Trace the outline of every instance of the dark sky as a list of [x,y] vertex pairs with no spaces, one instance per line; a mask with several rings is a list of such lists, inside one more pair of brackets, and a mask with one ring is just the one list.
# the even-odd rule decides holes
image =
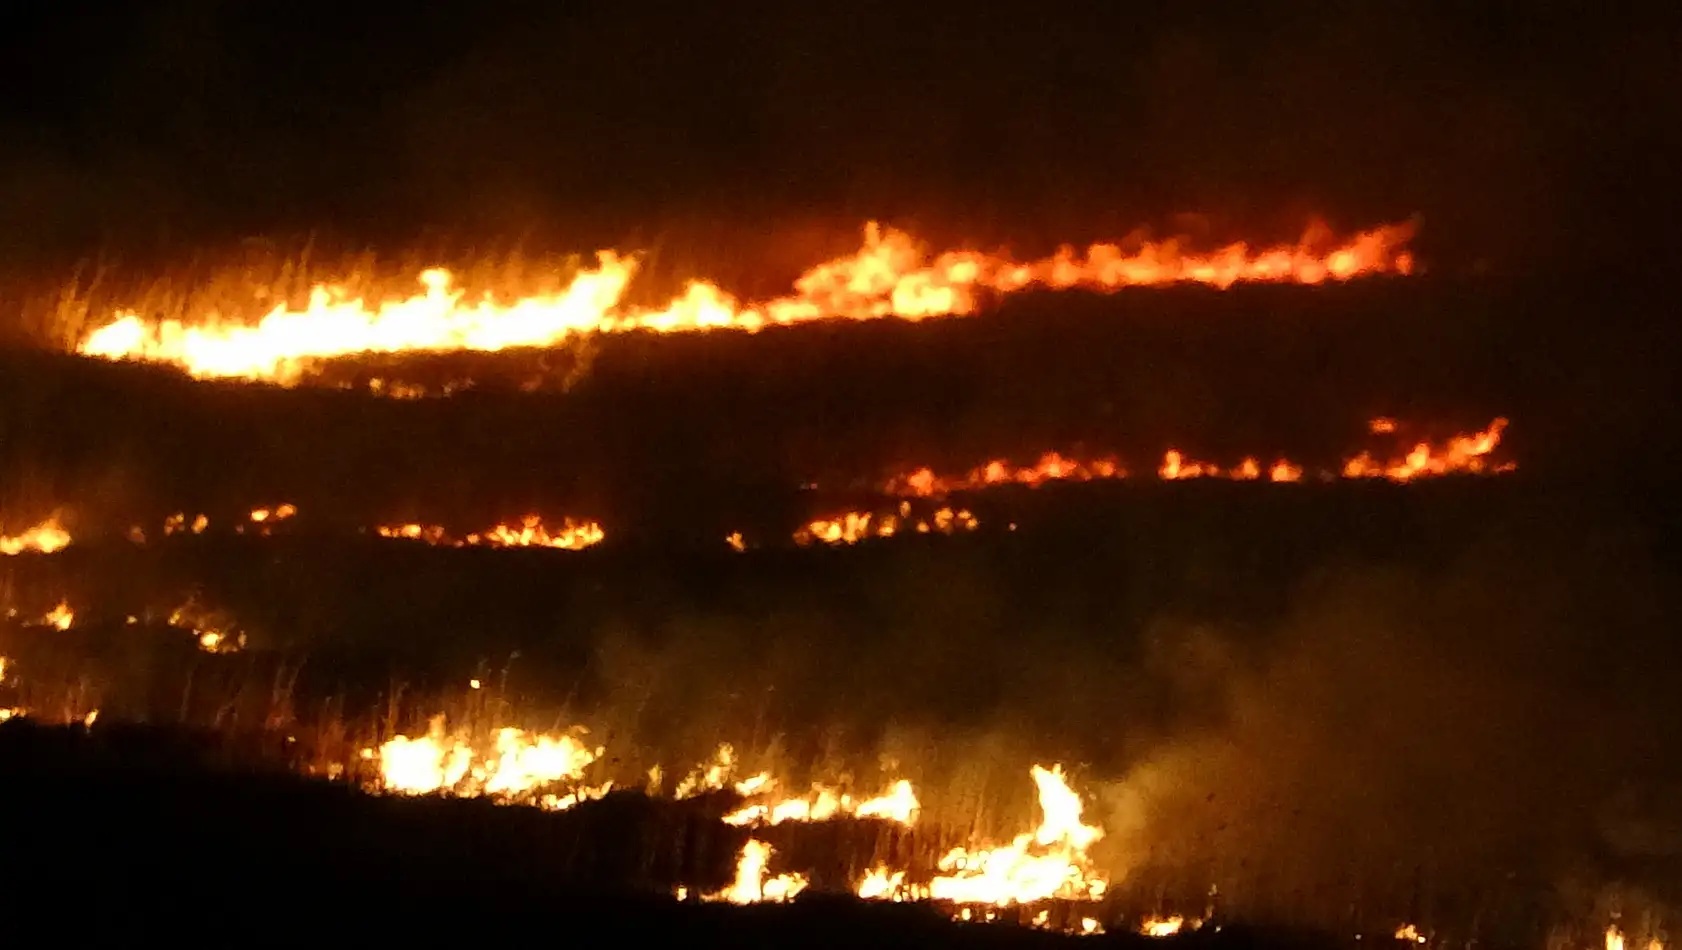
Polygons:
[[734,4],[442,1],[408,6],[289,0],[172,0],[127,4],[68,1],[9,5],[0,33],[0,252],[14,261],[99,247],[170,248],[326,228],[365,242],[402,243],[427,228],[484,236],[532,234],[572,246],[621,241],[636,231],[709,226],[721,232],[852,226],[870,215],[917,222],[939,237],[1033,241],[1111,237],[1180,212],[1205,212],[1244,230],[1288,233],[1313,211],[1346,228],[1423,213],[1427,239],[1464,258],[1626,261],[1637,230],[1673,231],[1672,160],[1678,141],[1677,33],[1668,24],[1609,5],[1528,2],[1279,4],[744,2]]

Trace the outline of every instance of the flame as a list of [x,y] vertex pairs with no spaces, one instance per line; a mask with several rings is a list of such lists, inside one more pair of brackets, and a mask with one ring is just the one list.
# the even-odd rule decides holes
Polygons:
[[441,526],[412,523],[376,527],[377,535],[387,538],[418,540],[434,546],[545,547],[569,550],[579,550],[597,544],[606,537],[601,525],[594,521],[577,521],[566,517],[559,526],[547,526],[538,515],[527,515],[516,528],[502,522],[483,532],[469,534],[459,539],[454,538]]
[[75,614],[66,601],[62,600],[39,621],[38,625],[50,627],[62,631],[68,630],[74,625]]
[[[1081,460],[1050,451],[1030,466],[1015,466],[1005,459],[994,459],[959,475],[939,475],[927,466],[891,476],[880,485],[884,493],[901,498],[940,498],[952,493],[1004,485],[1036,487],[1051,481],[1084,481],[1127,478],[1129,469],[1113,455]],[[1498,446],[1508,421],[1497,417],[1483,432],[1456,436],[1440,447],[1421,441],[1405,454],[1381,464],[1368,450],[1343,461],[1337,472],[1321,470],[1320,479],[1384,478],[1398,482],[1453,473],[1506,473],[1517,467],[1510,462],[1492,466],[1487,458]],[[1156,471],[1160,479],[1226,478],[1237,481],[1299,482],[1306,476],[1304,466],[1280,457],[1264,468],[1255,456],[1245,457],[1232,468],[1189,458],[1179,450],[1169,449]],[[852,543],[865,537],[892,535],[893,528],[872,527],[871,515],[858,513],[817,521],[805,529],[810,536],[833,543]],[[1395,422],[1383,418],[1368,424],[1373,433],[1394,433]]]
[[364,758],[378,758],[380,787],[393,793],[416,795],[444,792],[462,796],[485,795],[557,809],[569,807],[584,799],[606,793],[607,788],[577,789],[566,795],[537,795],[537,791],[560,782],[580,783],[588,766],[602,755],[603,749],[587,747],[578,736],[570,733],[557,736],[530,733],[511,727],[495,730],[490,749],[479,749],[462,733],[446,737],[444,716],[436,716],[430,723],[427,735],[419,737],[398,736],[381,745],[378,750],[364,750]]
[[1185,918],[1179,914],[1166,917],[1153,917],[1147,918],[1140,924],[1139,933],[1145,936],[1160,938],[1174,936],[1180,934],[1186,923]]
[[1394,938],[1399,941],[1421,944],[1422,945],[1428,942],[1428,938],[1421,933],[1413,923],[1407,923],[1397,928],[1394,934]]
[[1606,950],[1625,950],[1626,940],[1624,935],[1616,925],[1614,924],[1608,926],[1605,935],[1605,946]]
[[725,743],[719,745],[715,751],[712,761],[699,766],[682,780],[676,790],[676,797],[680,799],[689,798],[710,791],[722,790],[729,780],[735,768],[735,753],[732,745]]
[[172,611],[167,622],[171,626],[185,631],[192,635],[199,648],[206,653],[232,653],[243,649],[247,642],[245,634],[232,630],[228,618],[216,612],[205,609],[192,597]]
[[808,881],[804,875],[785,874],[766,880],[769,858],[774,852],[771,846],[756,839],[750,839],[743,847],[738,860],[735,881],[722,892],[702,898],[708,900],[746,904],[764,901],[781,902],[792,898],[806,888]]
[[1108,886],[1104,877],[1092,869],[1085,851],[1103,835],[1102,829],[1081,823],[1081,798],[1067,785],[1060,765],[1048,770],[1037,765],[1030,771],[1038,789],[1042,820],[1036,831],[1018,835],[1009,846],[972,851],[956,847],[938,861],[944,874],[933,878],[929,888],[930,897],[959,904],[986,904],[1000,906],[1048,899],[1099,900]]
[[[1427,476],[1439,476],[1457,472],[1480,473],[1491,470],[1488,457],[1498,445],[1508,422],[1505,418],[1496,418],[1485,430],[1469,435],[1457,435],[1440,448],[1433,447],[1429,442],[1420,441],[1401,459],[1380,465],[1366,451],[1345,463],[1343,473],[1345,478],[1383,478],[1397,482],[1405,482]],[[1510,463],[1492,468],[1496,472],[1509,471],[1514,467]]]
[[[887,792],[861,801],[832,787],[815,783],[808,795],[750,803],[722,818],[726,823],[738,826],[762,824],[776,825],[787,821],[823,821],[846,816],[882,819],[911,827],[920,806],[911,782],[902,779],[893,783]],[[768,775],[762,774],[736,786],[738,793],[748,797],[772,792],[777,785]]]
[[1256,251],[1239,242],[1209,254],[1184,253],[1178,240],[1093,245],[1080,255],[1067,246],[1048,258],[1022,264],[998,254],[951,250],[932,258],[911,235],[869,222],[859,251],[814,267],[795,281],[794,294],[758,303],[741,303],[711,282],[695,281],[662,309],[622,308],[622,298],[638,267],[638,256],[598,251],[595,267],[580,270],[563,291],[498,302],[488,294],[469,300],[448,271],[437,267],[420,273],[421,292],[372,305],[339,286],[317,285],[301,311],[278,305],[254,325],[241,325],[211,313],[150,324],[133,311],[122,311],[79,344],[78,352],[90,357],[171,362],[199,378],[248,378],[296,385],[312,361],[363,354],[466,350],[492,352],[515,347],[557,345],[579,334],[644,330],[665,333],[729,328],[746,331],[823,319],[921,318],[975,313],[986,296],[1037,288],[1112,291],[1127,287],[1193,282],[1221,288],[1243,281],[1318,283],[1378,273],[1411,273],[1412,257],[1403,249],[1412,236],[1412,225],[1391,225],[1358,234],[1326,253],[1320,250],[1333,242],[1323,225],[1313,225],[1296,245]]
[[915,497],[937,497],[956,491],[1010,484],[1016,484],[1034,487],[1053,480],[1083,481],[1127,477],[1126,469],[1112,456],[1083,461],[1067,458],[1055,452],[1048,452],[1030,466],[1013,467],[1004,459],[992,460],[960,476],[940,477],[927,467],[889,479],[885,487],[890,495]]
[[867,873],[856,889],[857,897],[868,900],[888,900],[901,901],[907,899],[908,891],[905,882],[906,872],[898,870],[892,872],[884,866],[878,866]]
[[8,536],[0,535],[0,555],[10,556],[19,554],[25,551],[36,551],[42,553],[53,553],[67,547],[72,541],[71,535],[60,526],[55,516],[48,519],[16,536]]
[[813,520],[793,534],[793,541],[802,548],[817,541],[829,545],[854,544],[870,538],[889,538],[903,531],[922,534],[935,533],[950,535],[955,533],[974,531],[980,523],[968,509],[939,508],[929,518],[911,518],[909,503],[903,503],[896,514],[878,514],[870,512],[853,511]]

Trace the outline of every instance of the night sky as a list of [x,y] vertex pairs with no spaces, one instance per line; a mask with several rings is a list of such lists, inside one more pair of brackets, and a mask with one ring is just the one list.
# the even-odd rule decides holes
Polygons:
[[1346,230],[1421,213],[1425,251],[1441,262],[1539,268],[1578,262],[1628,263],[1639,233],[1662,237],[1676,205],[1668,187],[1680,127],[1674,74],[1682,49],[1668,23],[1574,3],[1000,4],[836,2],[703,4],[440,2],[404,7],[350,3],[189,0],[120,4],[71,1],[10,6],[0,42],[0,254],[10,268],[111,248],[179,254],[191,247],[323,229],[385,247],[434,231],[587,247],[664,233],[719,235],[852,228],[868,216],[912,223],[936,240],[1078,241],[1123,235],[1141,222],[1171,227],[1179,213],[1208,213],[1227,235],[1292,236],[1313,212]]

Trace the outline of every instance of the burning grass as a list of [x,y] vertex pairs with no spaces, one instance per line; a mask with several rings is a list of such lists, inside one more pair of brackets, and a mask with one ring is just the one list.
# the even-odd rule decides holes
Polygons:
[[[313,284],[302,294],[305,265],[269,266],[267,278],[246,274],[214,281],[214,286],[246,289],[244,307],[228,308],[217,291],[155,289],[140,308],[132,303],[101,324],[86,295],[67,290],[59,304],[61,327],[100,323],[75,342],[78,353],[106,359],[135,358],[176,364],[198,378],[235,377],[295,384],[320,360],[357,355],[464,350],[487,352],[564,344],[584,335],[642,329],[659,333],[730,329],[749,331],[830,319],[862,320],[891,317],[913,320],[975,313],[985,297],[1036,288],[1112,291],[1125,287],[1194,283],[1222,287],[1249,281],[1315,284],[1378,273],[1411,273],[1414,259],[1404,248],[1414,231],[1411,224],[1389,225],[1339,241],[1317,223],[1293,246],[1255,250],[1240,242],[1209,253],[1188,252],[1175,240],[1154,242],[1139,234],[1116,244],[1094,244],[1082,254],[1066,247],[1047,259],[1019,263],[1007,255],[953,250],[931,257],[912,236],[870,223],[857,253],[815,266],[797,279],[793,295],[744,304],[710,281],[693,280],[664,307],[625,307],[622,303],[639,258],[601,250],[593,267],[575,267],[565,279],[549,276],[546,290],[530,293],[523,270],[470,296],[456,276],[440,267],[419,272],[424,291],[369,304],[374,289],[355,280]],[[254,309],[267,311],[256,323],[245,323],[233,314]]]

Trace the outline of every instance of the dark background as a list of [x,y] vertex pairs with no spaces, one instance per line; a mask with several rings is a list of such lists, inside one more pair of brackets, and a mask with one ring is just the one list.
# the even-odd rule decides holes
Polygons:
[[692,254],[695,234],[738,247],[769,231],[783,247],[875,217],[921,222],[935,238],[1029,242],[1110,238],[1183,212],[1209,214],[1247,236],[1293,236],[1312,212],[1348,229],[1422,213],[1433,266],[1664,268],[1676,204],[1669,180],[1678,142],[1677,31],[1635,5],[1562,3],[1159,4],[805,3],[638,3],[438,2],[402,10],[375,4],[193,0],[118,4],[74,2],[13,5],[0,32],[0,251],[11,264],[99,247],[175,254],[200,243],[323,229],[391,247],[427,229],[502,239],[518,234],[571,249],[668,235]]

